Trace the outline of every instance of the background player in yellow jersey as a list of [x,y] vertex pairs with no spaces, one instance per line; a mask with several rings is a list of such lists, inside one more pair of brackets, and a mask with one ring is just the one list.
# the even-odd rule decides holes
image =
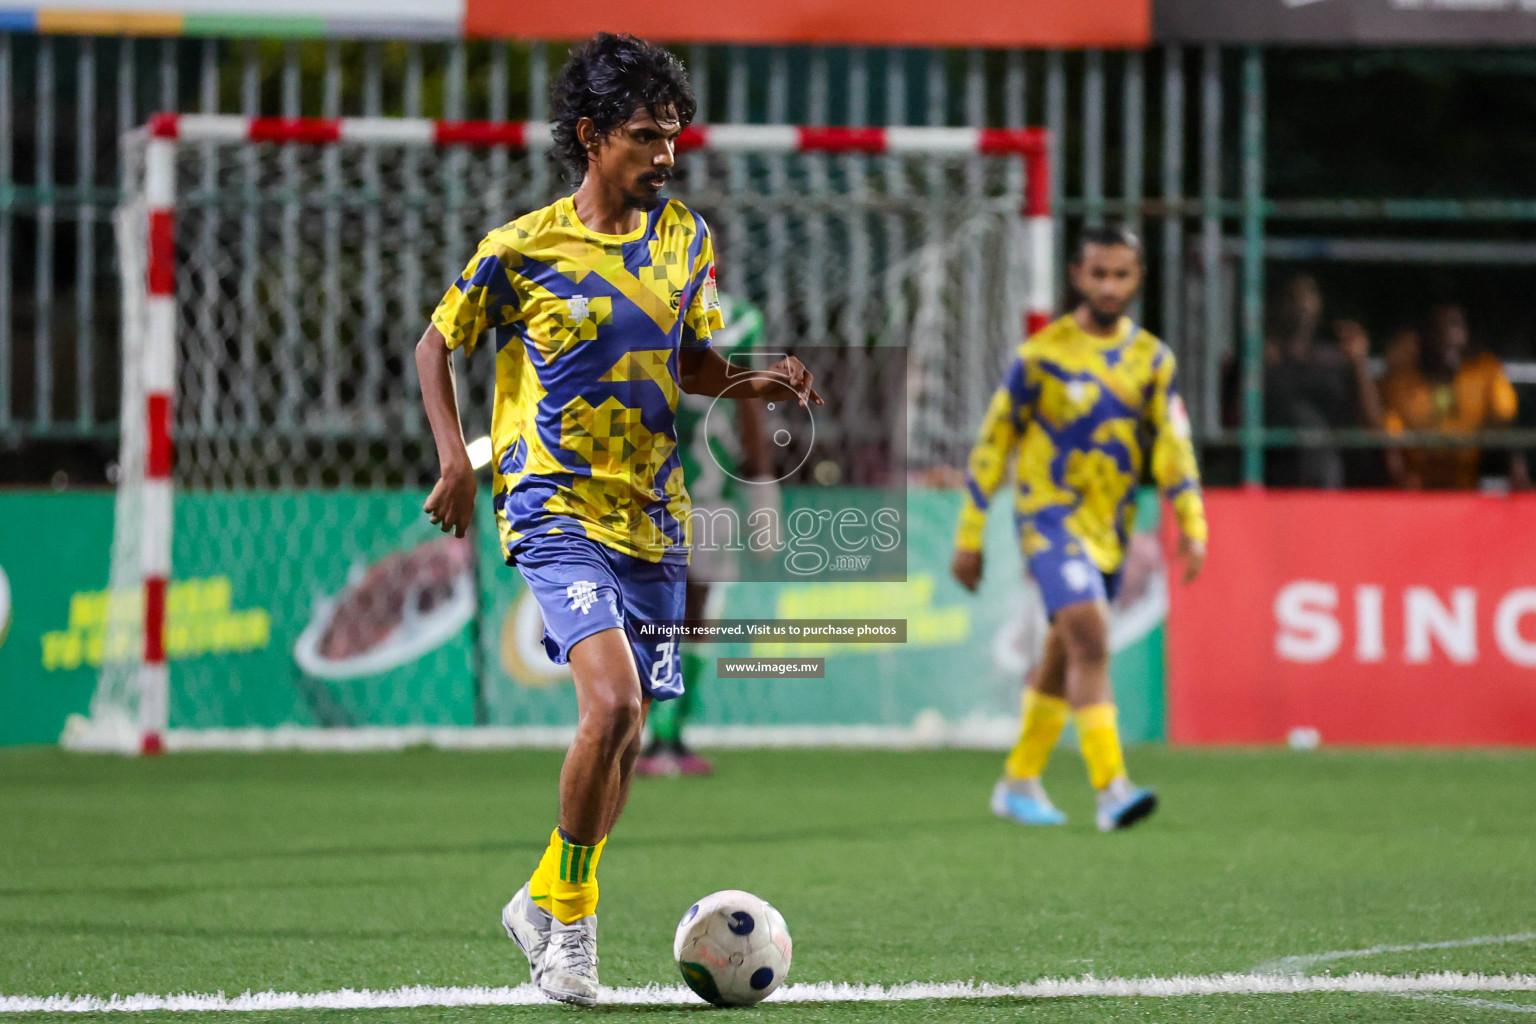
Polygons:
[[[625,803],[650,701],[674,698],[683,691],[675,641],[639,637],[638,622],[683,619],[690,511],[673,423],[679,391],[716,396],[738,381],[724,358],[710,349],[711,332],[720,326],[712,243],[704,221],[681,203],[660,198],[673,169],[676,142],[697,109],[685,71],[671,54],[632,37],[599,34],[574,53],[553,84],[553,140],[579,183],[576,193],[490,232],[438,307],[415,353],[442,474],[424,507],[434,522],[462,537],[475,505],[475,479],[465,449],[453,386],[451,349],[473,346],[484,329],[495,331],[494,500],[500,540],[508,562],[517,566],[541,607],[549,656],[571,666],[579,712],[577,731],[560,775],[558,824],[531,879],[502,910],[503,925],[528,958],[532,979],[550,999],[591,1005],[598,993],[596,941],[597,869],[607,838]],[[754,376],[751,392],[758,398],[821,402],[803,365],[791,357]]]
[[1084,230],[1069,264],[1070,280],[1080,300],[1074,310],[1029,338],[1018,348],[988,409],[968,466],[966,500],[960,516],[952,574],[973,591],[982,576],[982,538],[989,501],[1013,467],[1018,483],[1014,514],[1024,558],[1042,593],[1051,624],[1042,660],[1025,691],[1021,735],[992,794],[993,813],[1027,824],[1062,824],[1066,818],[1047,797],[1039,778],[1068,716],[1074,716],[1091,783],[1098,792],[1097,825],[1104,831],[1127,827],[1153,813],[1156,794],[1131,784],[1125,769],[1109,678],[1108,607],[1118,588],[1135,510],[1135,491],[1143,466],[1143,444],[1150,434],[1153,476],[1171,502],[1180,530],[1185,583],[1195,578],[1203,565],[1207,529],[1187,418],[1176,389],[1172,351],[1125,315],[1142,284],[1143,262],[1139,238],[1122,227],[1108,226]]

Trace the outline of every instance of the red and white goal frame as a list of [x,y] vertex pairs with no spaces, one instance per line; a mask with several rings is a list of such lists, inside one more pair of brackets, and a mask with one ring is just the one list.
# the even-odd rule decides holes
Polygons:
[[[144,329],[137,370],[144,391],[143,502],[138,539],[142,595],[142,649],[137,670],[139,752],[152,755],[164,749],[168,718],[169,680],[165,639],[167,593],[171,576],[173,425],[177,343],[176,266],[177,151],[188,143],[257,143],[325,146],[346,141],[409,148],[469,147],[535,151],[552,148],[548,123],[510,123],[371,118],[312,119],[162,114],[149,120],[144,147],[144,201],[148,208]],[[729,154],[811,153],[874,156],[1019,157],[1025,168],[1021,210],[1027,278],[1024,288],[1025,334],[1041,329],[1052,316],[1055,276],[1047,133],[1040,128],[1000,129],[924,127],[811,127],[787,125],[701,125],[688,127],[678,142],[679,153],[701,150]]]

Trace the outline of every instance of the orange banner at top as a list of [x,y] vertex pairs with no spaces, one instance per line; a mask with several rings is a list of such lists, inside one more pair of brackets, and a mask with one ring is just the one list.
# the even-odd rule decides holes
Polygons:
[[1016,47],[1144,47],[1151,39],[1151,0],[982,0],[957,8],[927,0],[667,0],[663,3],[638,4],[631,0],[582,0],[533,4],[511,0],[467,0],[464,28],[468,36],[543,39],[578,39],[599,31],[626,32],[658,42]]

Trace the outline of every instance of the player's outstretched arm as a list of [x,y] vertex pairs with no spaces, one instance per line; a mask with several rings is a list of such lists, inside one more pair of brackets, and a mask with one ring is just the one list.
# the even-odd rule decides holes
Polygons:
[[990,403],[968,461],[965,492],[956,532],[951,571],[956,580],[973,592],[980,583],[983,568],[982,541],[991,499],[1006,478],[1008,461],[1013,452],[1028,409],[1030,399],[1022,357],[1015,357]]
[[436,326],[429,326],[416,346],[415,355],[423,400],[439,456],[440,476],[424,506],[432,522],[444,532],[452,531],[456,537],[464,537],[474,511],[476,484],[474,473],[465,445],[457,402],[451,352],[444,337]]
[[797,357],[790,356],[763,370],[750,370],[732,365],[712,349],[682,349],[680,356],[680,382],[682,390],[688,393],[707,396],[720,396],[731,390],[733,397],[775,400],[795,399],[802,406],[826,404],[813,385],[814,376]]

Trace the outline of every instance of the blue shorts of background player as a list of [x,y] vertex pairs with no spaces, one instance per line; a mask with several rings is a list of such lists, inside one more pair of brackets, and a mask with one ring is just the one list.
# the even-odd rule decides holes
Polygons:
[[683,679],[676,640],[639,640],[638,623],[652,621],[680,622],[685,618],[686,563],[655,563],[633,558],[576,533],[535,534],[517,541],[508,559],[517,566],[539,604],[544,624],[543,642],[549,657],[558,664],[567,663],[571,649],[578,641],[608,628],[625,629],[635,657],[644,696],[665,701],[683,694]]
[[1029,571],[1039,587],[1049,619],[1053,620],[1058,611],[1073,604],[1089,601],[1113,602],[1119,590],[1124,570],[1118,569],[1112,573],[1104,573],[1074,543],[1052,543],[1050,549],[1028,556],[1027,561]]

